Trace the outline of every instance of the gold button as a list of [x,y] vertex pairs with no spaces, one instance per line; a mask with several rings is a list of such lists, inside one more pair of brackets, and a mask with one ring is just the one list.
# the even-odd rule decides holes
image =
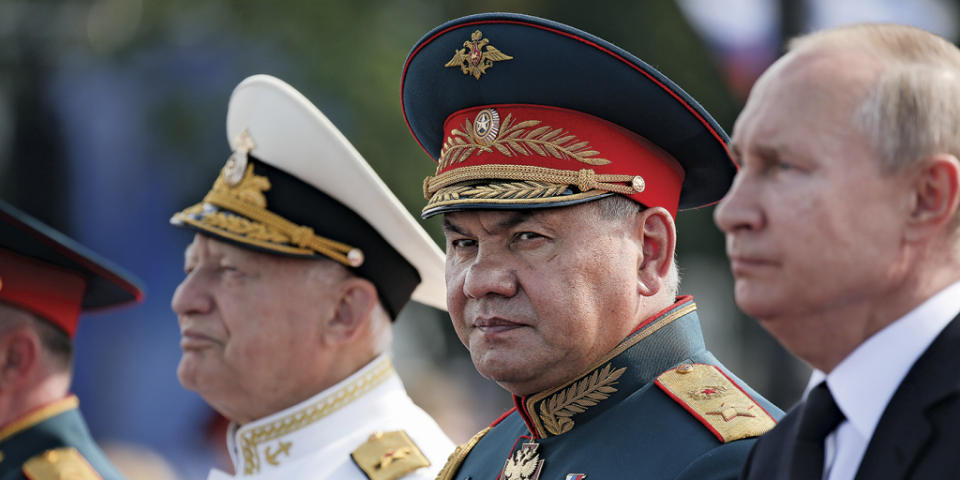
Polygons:
[[681,374],[686,374],[692,372],[694,368],[692,364],[686,363],[683,364],[679,365],[676,369],[677,372]]
[[635,176],[632,181],[632,188],[638,193],[644,191],[645,187],[645,183],[644,179],[640,176]]

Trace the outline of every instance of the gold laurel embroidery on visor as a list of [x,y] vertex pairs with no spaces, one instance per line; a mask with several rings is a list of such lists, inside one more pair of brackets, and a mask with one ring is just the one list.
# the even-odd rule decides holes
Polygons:
[[266,425],[254,428],[240,433],[240,444],[244,461],[244,474],[249,475],[259,473],[261,465],[259,446],[304,428],[328,416],[359,398],[392,377],[395,373],[391,358],[387,357],[364,375],[310,405]]
[[[588,141],[580,141],[575,135],[571,135],[562,128],[553,129],[550,125],[528,130],[541,124],[540,120],[527,120],[514,124],[513,114],[508,114],[497,132],[494,140],[488,143],[483,140],[486,135],[481,135],[479,142],[474,125],[469,119],[465,119],[462,129],[453,129],[450,136],[442,146],[438,172],[452,164],[463,162],[476,152],[478,156],[484,153],[492,153],[494,148],[507,157],[518,155],[529,156],[532,152],[544,157],[551,156],[558,159],[573,160],[595,166],[608,164],[612,161],[602,158],[596,158],[598,151],[590,149]],[[488,109],[479,113],[476,120],[486,121],[487,117],[480,117],[486,112],[491,111],[495,113],[496,109]],[[483,125],[484,131],[489,128]]]
[[[254,164],[248,164],[242,176],[231,186],[226,177],[233,174],[227,170],[234,165],[232,156],[227,165],[222,169],[211,190],[205,197],[202,203],[189,208],[174,216],[179,220],[205,230],[220,234],[237,241],[248,243],[285,253],[306,254],[315,252],[351,267],[361,266],[365,257],[360,249],[316,235],[310,227],[297,225],[267,210],[266,198],[263,193],[271,188],[270,179],[253,174]],[[203,203],[227,210],[236,215],[204,208]]]
[[540,404],[539,415],[547,431],[554,435],[558,435],[570,431],[574,426],[574,421],[570,418],[575,414],[583,413],[589,408],[604,400],[618,390],[612,386],[617,384],[616,380],[625,372],[626,366],[612,371],[612,364],[608,364],[603,369],[594,371],[592,374]]
[[[471,35],[471,39],[463,43],[464,48],[456,51],[454,56],[444,67],[460,67],[463,74],[474,76],[478,81],[482,74],[487,73],[486,69],[492,67],[494,61],[512,60],[513,57],[503,53],[491,45],[488,45],[490,39],[483,39],[481,31],[477,30]],[[486,51],[480,51],[486,45]]]

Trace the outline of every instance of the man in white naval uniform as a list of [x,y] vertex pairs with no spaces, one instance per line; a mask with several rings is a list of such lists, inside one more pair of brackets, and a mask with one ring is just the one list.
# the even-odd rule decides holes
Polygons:
[[[435,422],[408,398],[388,353],[393,320],[409,299],[445,309],[444,256],[343,135],[300,93],[276,78],[260,75],[246,79],[235,89],[228,106],[227,129],[233,152],[204,201],[175,214],[171,223],[197,231],[185,254],[185,276],[171,303],[178,316],[183,353],[177,374],[184,387],[198,392],[210,405],[232,421],[227,440],[237,478],[272,479],[433,479],[454,447]],[[232,478],[228,473],[213,469],[209,479]]]

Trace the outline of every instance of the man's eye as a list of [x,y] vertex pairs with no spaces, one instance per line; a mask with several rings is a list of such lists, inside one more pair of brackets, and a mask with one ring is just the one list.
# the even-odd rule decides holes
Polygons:
[[220,266],[220,271],[225,274],[234,275],[238,275],[243,273],[240,269],[234,266],[227,265],[224,265]]
[[539,234],[534,232],[522,232],[517,235],[517,239],[524,240],[531,240],[542,237],[543,236]]
[[455,248],[467,248],[475,246],[477,244],[476,240],[463,238],[464,239],[456,239],[451,241],[451,245]]

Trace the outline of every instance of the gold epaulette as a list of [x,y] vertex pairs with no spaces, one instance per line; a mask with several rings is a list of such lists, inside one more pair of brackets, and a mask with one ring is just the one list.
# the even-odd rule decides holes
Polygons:
[[744,391],[716,366],[701,364],[681,364],[677,368],[666,371],[657,378],[656,384],[702,423],[723,443],[741,439],[759,436],[773,428],[777,422]]
[[403,430],[391,432],[376,432],[363,444],[351,453],[352,458],[370,480],[395,480],[419,468],[429,466],[430,462]]
[[456,474],[467,455],[473,448],[493,427],[488,427],[475,435],[467,443],[457,446],[455,450],[448,458],[447,462],[438,474],[435,480],[453,480],[455,474]]
[[99,474],[75,448],[70,447],[49,450],[35,456],[23,464],[22,471],[29,480],[58,480],[62,479],[89,480],[103,480]]

